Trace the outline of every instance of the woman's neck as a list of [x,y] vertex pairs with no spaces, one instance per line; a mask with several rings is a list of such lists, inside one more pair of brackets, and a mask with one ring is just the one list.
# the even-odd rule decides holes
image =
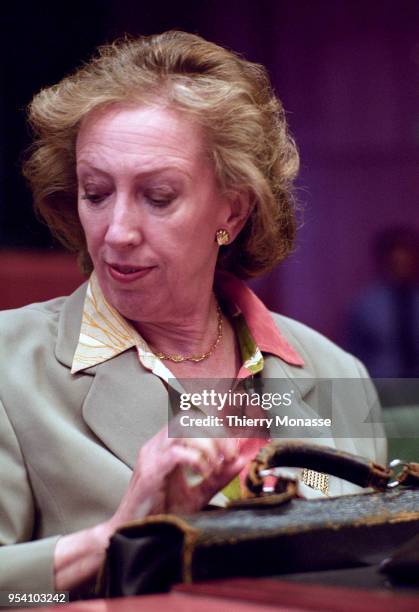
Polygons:
[[216,297],[211,293],[206,300],[202,300],[192,308],[175,310],[172,315],[163,322],[133,322],[135,327],[154,351],[168,355],[197,356],[202,355],[209,351],[220,335],[219,325],[221,317],[218,313]]

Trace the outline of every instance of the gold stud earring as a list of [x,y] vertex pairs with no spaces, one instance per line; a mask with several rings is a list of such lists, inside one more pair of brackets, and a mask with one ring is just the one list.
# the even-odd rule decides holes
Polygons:
[[225,229],[218,229],[216,232],[216,241],[219,246],[223,246],[229,243],[230,239],[230,235],[228,231]]

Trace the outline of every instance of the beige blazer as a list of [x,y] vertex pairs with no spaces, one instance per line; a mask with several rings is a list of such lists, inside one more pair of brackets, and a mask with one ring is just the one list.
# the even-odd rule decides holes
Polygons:
[[[127,487],[139,447],[167,423],[168,406],[166,389],[161,380],[140,366],[135,349],[131,349],[108,361],[72,376],[70,369],[79,334],[86,284],[82,286],[71,296],[0,313],[0,590],[53,590],[53,552],[58,537],[92,525],[111,517]],[[357,378],[366,376],[365,369],[358,361],[309,328],[281,316],[274,315],[281,332],[303,357],[306,364],[303,368],[288,365],[277,357],[266,356],[263,377],[293,379],[299,392],[299,413],[310,417],[315,396],[314,378]],[[329,439],[337,447],[383,461],[386,454],[386,443],[376,410],[374,392],[366,385],[358,385],[359,395],[336,404],[342,428],[355,415],[369,415],[372,406],[375,415],[370,424],[371,437]],[[334,493],[350,491],[339,485],[333,484]]]

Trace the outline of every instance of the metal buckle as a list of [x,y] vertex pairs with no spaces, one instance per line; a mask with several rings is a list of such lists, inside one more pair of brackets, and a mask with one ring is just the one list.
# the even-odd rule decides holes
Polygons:
[[400,481],[398,477],[402,472],[404,467],[408,466],[409,464],[410,463],[399,459],[393,459],[393,460],[389,462],[388,467],[393,470],[394,468],[402,466],[402,470],[399,470],[397,475],[395,479],[387,483],[387,488],[393,489],[400,485]]
[[[279,477],[280,473],[281,473],[280,468],[274,467],[273,468],[269,468],[262,470],[259,472],[259,476],[263,478],[264,479],[270,476]],[[270,494],[274,493],[275,489],[273,486],[269,486],[264,483],[263,486],[263,490],[262,488],[264,494]]]

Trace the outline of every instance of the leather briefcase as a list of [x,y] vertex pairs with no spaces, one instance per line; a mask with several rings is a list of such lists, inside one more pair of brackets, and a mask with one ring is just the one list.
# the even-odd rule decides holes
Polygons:
[[[233,503],[226,509],[206,510],[189,516],[157,515],[133,522],[119,529],[112,537],[99,581],[98,594],[109,597],[168,591],[174,583],[242,576],[270,576],[288,573],[354,567],[376,563],[390,557],[395,550],[419,534],[419,464],[394,461],[391,465],[401,464],[402,471],[396,478],[393,470],[356,456],[324,447],[295,442],[275,441],[261,450],[251,464],[244,499]],[[278,477],[273,493],[263,494],[264,477],[274,475],[277,466],[305,467],[338,476],[364,487],[372,487],[377,491],[338,497],[308,500],[296,498],[296,482]],[[410,560],[410,577],[419,582],[419,558],[416,565]],[[400,562],[396,564],[400,578]],[[384,564],[391,570],[392,562]]]

